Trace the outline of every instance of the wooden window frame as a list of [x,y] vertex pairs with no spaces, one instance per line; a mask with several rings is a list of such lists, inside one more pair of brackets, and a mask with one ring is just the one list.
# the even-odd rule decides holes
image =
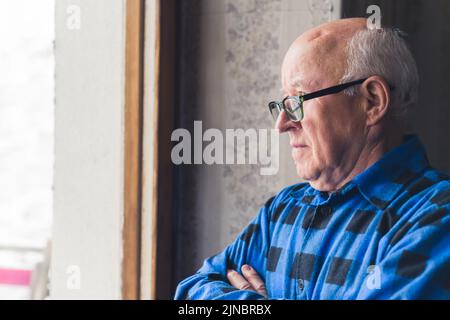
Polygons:
[[[171,193],[172,189],[172,165],[170,157],[170,136],[173,129],[173,118],[175,103],[175,57],[176,35],[176,0],[126,0],[125,88],[125,124],[124,197],[123,253],[122,276],[122,299],[170,299],[172,295],[173,267],[173,222]],[[148,68],[149,63],[145,59],[153,59],[152,68]],[[153,38],[148,36],[147,32],[153,33]],[[152,88],[146,88],[152,82]]]

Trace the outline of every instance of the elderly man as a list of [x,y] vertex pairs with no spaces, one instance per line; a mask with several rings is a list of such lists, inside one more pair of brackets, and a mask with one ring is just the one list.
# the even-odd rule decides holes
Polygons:
[[399,32],[391,29],[367,30],[365,19],[344,19],[322,25],[301,35],[289,48],[282,66],[282,82],[284,97],[281,101],[270,103],[269,108],[276,121],[276,127],[289,135],[298,176],[306,182],[286,188],[266,203],[257,216],[232,244],[222,252],[206,260],[196,274],[182,281],[175,292],[178,299],[450,299],[450,177],[431,168],[423,147],[417,137],[405,134],[402,118],[407,108],[415,102],[418,88],[418,76],[415,62]]

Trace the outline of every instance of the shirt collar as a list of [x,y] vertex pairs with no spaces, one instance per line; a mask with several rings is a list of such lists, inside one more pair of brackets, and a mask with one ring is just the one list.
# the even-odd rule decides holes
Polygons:
[[382,156],[382,158],[363,172],[358,175],[338,191],[330,195],[328,193],[319,191],[309,186],[304,190],[293,191],[292,197],[299,199],[306,204],[313,205],[321,205],[327,202],[336,194],[343,196],[357,187],[361,194],[371,203],[379,209],[384,210],[399,192],[415,177],[426,168],[430,166],[424,148],[417,135],[405,135],[403,144],[391,150]]
[[354,178],[353,181],[358,187],[361,193],[374,205],[380,209],[385,209],[388,205],[402,189],[420,173],[430,165],[424,148],[417,135],[405,135],[403,144],[386,153],[382,158],[366,170]]

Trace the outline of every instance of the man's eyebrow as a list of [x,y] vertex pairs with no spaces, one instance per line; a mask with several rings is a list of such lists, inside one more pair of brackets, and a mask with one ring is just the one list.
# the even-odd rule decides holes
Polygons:
[[312,80],[307,80],[303,78],[299,77],[292,79],[290,83],[290,86],[294,88],[310,89],[311,88]]
[[[293,79],[292,79],[290,83],[289,82],[290,87],[295,88],[301,88],[302,90],[297,91],[298,93],[306,91],[311,88],[312,81],[303,79],[303,78],[298,77]],[[286,94],[287,94],[283,87],[280,90],[281,93]]]

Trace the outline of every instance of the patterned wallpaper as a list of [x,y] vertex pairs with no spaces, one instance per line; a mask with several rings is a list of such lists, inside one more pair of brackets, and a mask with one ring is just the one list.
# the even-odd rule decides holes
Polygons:
[[[181,2],[179,23],[178,76],[178,113],[177,126],[193,131],[193,120],[203,120],[203,130],[213,127],[221,129],[230,128],[271,128],[273,124],[266,106],[269,100],[279,98],[280,78],[280,66],[287,47],[302,31],[336,17],[336,1],[288,0],[190,0]],[[177,167],[176,179],[177,193],[175,203],[178,220],[177,231],[177,259],[176,278],[180,279],[194,272],[201,264],[203,259],[221,250],[232,241],[243,228],[256,214],[265,201],[283,187],[297,182],[289,150],[282,146],[280,163],[283,168],[277,176],[260,176],[258,165],[184,165]]]

